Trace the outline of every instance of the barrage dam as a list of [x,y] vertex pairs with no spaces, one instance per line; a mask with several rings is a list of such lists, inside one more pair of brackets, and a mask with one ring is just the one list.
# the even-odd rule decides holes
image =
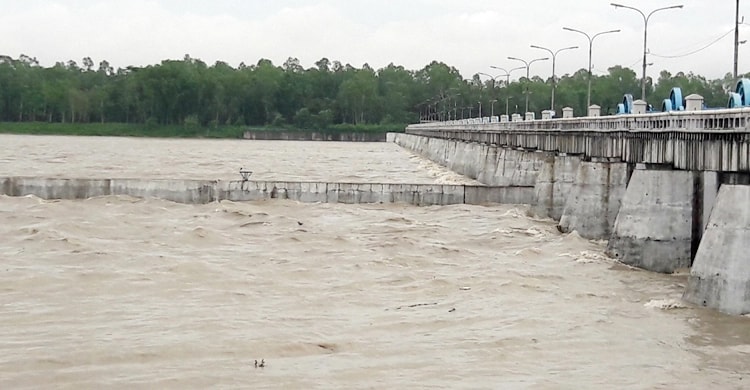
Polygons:
[[561,232],[575,232],[588,239],[607,240],[607,254],[623,263],[650,271],[668,273],[690,268],[690,274],[683,298],[689,302],[735,315],[750,313],[750,106],[706,110],[700,96],[690,95],[680,109],[655,113],[647,111],[645,102],[637,101],[623,115],[601,116],[594,105],[584,117],[575,117],[566,109],[562,118],[553,118],[548,111],[538,120],[533,115],[422,123],[407,126],[405,133],[390,133],[387,140],[482,183],[483,185],[436,185],[389,183],[334,183],[255,181],[247,177],[238,181],[107,179],[24,177],[0,177],[0,194],[11,196],[33,195],[46,199],[77,199],[107,195],[123,195],[160,198],[182,203],[206,203],[224,200],[243,201],[270,199],[290,199],[302,202],[377,203],[403,202],[416,205],[483,204],[489,203],[528,204],[533,215],[555,219]]

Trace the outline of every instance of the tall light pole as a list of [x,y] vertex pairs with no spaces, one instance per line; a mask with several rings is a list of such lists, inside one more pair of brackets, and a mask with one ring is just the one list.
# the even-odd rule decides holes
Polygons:
[[552,82],[551,103],[550,108],[554,113],[555,107],[555,100],[556,78],[555,68],[556,60],[556,55],[562,51],[567,50],[577,49],[579,46],[574,46],[562,48],[555,51],[548,48],[535,45],[531,45],[531,49],[532,48],[540,49],[549,52],[552,57]]
[[[516,70],[520,70],[526,68],[524,67],[519,67],[513,68],[508,71],[503,68],[495,66],[489,66],[494,69],[501,70],[506,73],[503,75],[506,76],[506,90],[508,89],[510,80],[511,73]],[[508,116],[509,114],[509,101],[510,97],[509,92],[506,91],[506,106],[505,115]]]
[[480,101],[479,100],[478,105],[479,105],[478,116],[480,118],[482,118],[482,102]]
[[619,4],[615,3],[610,4],[616,8],[624,8],[636,11],[643,17],[644,23],[644,45],[643,50],[642,73],[642,77],[641,84],[642,94],[641,99],[645,101],[646,95],[646,79],[647,57],[647,32],[648,22],[651,16],[656,12],[666,10],[683,8],[683,5],[676,5],[665,7],[659,8],[652,11],[647,15],[639,9],[629,6]]
[[494,117],[494,103],[497,102],[497,99],[494,99],[490,101],[491,103],[491,117]]
[[563,27],[563,29],[569,31],[579,33],[583,35],[588,39],[589,43],[589,50],[588,73],[587,102],[587,110],[591,105],[591,92],[592,70],[592,56],[593,42],[595,38],[599,36],[605,34],[621,32],[619,29],[600,32],[597,33],[592,36],[580,30],[567,27]]
[[534,63],[534,62],[548,60],[548,57],[538,58],[528,61],[519,58],[513,57],[508,57],[508,59],[513,60],[520,61],[524,63],[526,70],[526,90],[525,109],[524,113],[528,112],[529,95],[529,91],[530,65]]
[[454,115],[453,119],[456,120],[457,118],[457,98],[462,94],[458,93],[454,96]]
[[739,26],[740,22],[739,15],[740,4],[740,0],[736,0],[735,28],[734,37],[734,59],[733,74],[735,81],[738,76],[738,61],[739,39]]
[[476,74],[486,76],[492,79],[492,95],[495,96],[495,90],[496,82],[497,78],[504,76],[506,76],[504,74],[493,76],[489,74],[480,72],[479,72]]

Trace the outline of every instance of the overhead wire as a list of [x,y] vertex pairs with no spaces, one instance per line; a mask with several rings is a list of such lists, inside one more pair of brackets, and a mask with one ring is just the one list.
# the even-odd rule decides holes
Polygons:
[[648,53],[654,57],[671,59],[676,58],[681,58],[689,56],[697,53],[707,49],[720,41],[725,38],[729,35],[735,31],[732,29],[712,41],[706,45],[700,48],[687,53],[676,55],[661,55],[653,53]]

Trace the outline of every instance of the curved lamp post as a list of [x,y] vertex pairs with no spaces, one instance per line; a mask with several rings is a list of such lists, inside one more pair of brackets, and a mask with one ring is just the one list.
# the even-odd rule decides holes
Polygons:
[[578,46],[574,46],[562,48],[555,51],[548,48],[535,45],[531,45],[531,49],[532,48],[540,49],[549,52],[552,57],[552,82],[551,103],[550,108],[554,113],[555,107],[555,101],[556,79],[555,67],[556,61],[556,55],[562,51],[576,49],[578,48]]
[[[510,79],[511,73],[516,70],[520,70],[526,68],[521,66],[514,68],[513,68],[508,71],[503,68],[495,66],[490,66],[490,68],[496,69],[505,72],[505,74],[500,76],[506,76],[506,89],[508,88]],[[508,116],[509,114],[509,102],[510,96],[508,92],[506,95],[506,106],[505,115]]]
[[583,35],[588,39],[589,43],[589,51],[588,74],[587,101],[587,110],[591,105],[591,91],[592,69],[592,54],[593,42],[595,38],[599,36],[605,34],[621,32],[619,29],[599,32],[591,36],[585,32],[575,29],[567,27],[563,27],[563,30],[579,33]]
[[675,5],[666,7],[658,8],[652,11],[647,15],[639,9],[629,6],[619,4],[615,3],[610,4],[616,8],[624,8],[636,11],[643,17],[644,25],[644,40],[643,51],[642,74],[641,86],[642,92],[641,99],[645,101],[646,89],[646,79],[647,57],[647,32],[648,22],[651,16],[655,13],[659,11],[667,10],[672,9],[679,9],[683,8],[683,5]]
[[520,61],[525,64],[526,72],[526,90],[525,109],[524,113],[528,112],[529,96],[529,71],[530,67],[534,62],[548,60],[548,57],[538,58],[528,61],[520,58],[514,57],[508,57],[508,59],[513,60]]
[[[495,86],[497,83],[497,78],[500,77],[505,76],[504,74],[500,74],[496,76],[486,73],[478,72],[477,74],[484,76],[486,76],[492,79],[492,93],[494,96],[495,92]],[[482,104],[483,103],[479,102],[480,113],[479,117],[481,118],[481,110]]]

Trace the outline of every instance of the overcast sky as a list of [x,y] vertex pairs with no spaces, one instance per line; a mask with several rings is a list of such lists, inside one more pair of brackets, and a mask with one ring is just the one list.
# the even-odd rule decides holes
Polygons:
[[[83,57],[90,56],[96,64],[105,58],[115,67],[155,64],[165,59],[181,59],[187,54],[211,64],[220,59],[236,67],[242,62],[253,64],[265,57],[280,65],[289,57],[296,57],[306,69],[323,57],[360,67],[365,63],[377,69],[392,63],[417,71],[435,59],[455,66],[466,79],[479,72],[497,75],[499,71],[490,69],[491,65],[508,68],[524,64],[507,59],[510,55],[528,60],[549,55],[529,46],[533,44],[554,49],[576,45],[581,48],[560,53],[557,57],[557,76],[588,67],[588,41],[583,35],[562,30],[565,26],[593,33],[620,28],[620,33],[600,36],[594,40],[593,57],[594,73],[601,74],[614,65],[632,67],[640,77],[642,59],[644,22],[642,16],[633,10],[613,8],[607,0],[223,0],[0,0],[0,53],[16,58],[21,54],[37,57],[43,66],[51,66],[57,61],[75,60],[80,64]],[[733,69],[735,0],[616,0],[647,12],[662,7],[683,3],[684,9],[660,11],[649,20],[649,74],[656,76],[660,70],[692,72],[717,79]],[[740,46],[740,73],[750,72],[750,47],[750,43]],[[740,15],[748,15],[748,25],[740,25],[740,40],[750,39],[750,4],[741,4]],[[530,73],[549,78],[552,72],[552,63],[534,62]],[[666,58],[662,56],[681,56],[694,51],[698,53],[676,58]],[[699,50],[722,37],[715,45]],[[525,72],[515,72],[514,79]]]

